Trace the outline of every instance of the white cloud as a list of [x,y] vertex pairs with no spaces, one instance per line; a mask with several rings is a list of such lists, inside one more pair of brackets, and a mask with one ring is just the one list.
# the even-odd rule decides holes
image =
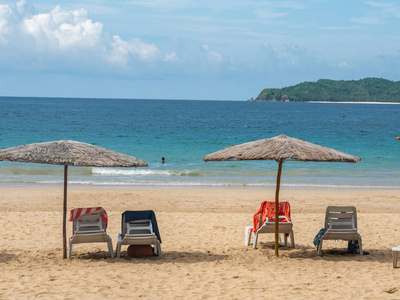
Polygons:
[[360,26],[356,25],[352,26],[324,26],[319,28],[329,31],[341,31],[356,30],[360,30],[361,28]]
[[90,68],[97,66],[103,68],[109,65],[125,68],[136,62],[152,62],[156,60],[174,62],[179,59],[175,52],[163,55],[156,45],[152,43],[146,43],[135,37],[127,41],[122,39],[118,34],[111,37],[104,31],[102,23],[94,21],[90,18],[86,9],[67,10],[62,8],[58,5],[48,12],[31,14],[30,6],[26,4],[25,0],[22,0],[16,3],[14,9],[7,5],[0,5],[0,64],[9,62],[16,66],[20,60],[22,69],[27,62],[31,65],[40,66],[40,70],[57,68],[54,62],[59,61],[60,65],[67,65],[73,69],[73,65]]
[[130,56],[134,57],[138,57],[142,60],[147,61],[152,61],[156,60],[159,56],[160,52],[157,47],[153,44],[148,44],[144,43],[139,39],[133,39],[129,41],[125,41],[121,39],[118,35],[113,36],[112,51],[108,56],[108,60],[113,63],[120,66],[126,66],[128,63],[128,59]]
[[278,13],[273,11],[269,9],[260,9],[254,12],[256,16],[262,19],[275,19],[284,17],[288,15],[287,13]]
[[366,3],[374,7],[381,7],[385,8],[390,7],[393,5],[391,4],[386,3],[382,3],[371,1],[367,2]]
[[40,47],[48,47],[63,50],[69,49],[74,47],[83,48],[92,48],[98,44],[102,37],[103,32],[103,28],[102,24],[98,22],[94,22],[89,18],[86,10],[82,9],[71,11],[62,10],[60,6],[56,6],[53,10],[48,13],[38,14],[22,21],[22,26],[25,33],[32,36]]
[[308,65],[313,65],[317,62],[317,58],[313,54],[309,53],[307,49],[301,47],[294,43],[284,45],[280,47],[274,46],[267,42],[263,42],[261,45],[261,51],[263,52],[264,62],[265,66],[286,69],[299,69],[303,68]]
[[301,3],[293,1],[284,1],[282,2],[270,2],[271,5],[277,5],[275,6],[280,7],[294,9],[298,10],[303,9],[306,7]]
[[16,9],[19,14],[22,15],[25,13],[28,7],[28,6],[25,0],[22,0],[16,3]]
[[377,24],[381,23],[381,20],[379,18],[373,17],[361,17],[359,18],[353,18],[350,20],[356,23],[365,24]]
[[175,52],[171,52],[173,53],[169,53],[165,54],[164,61],[169,62],[175,62],[179,61],[179,58]]
[[400,7],[398,3],[395,4],[391,3],[378,2],[374,2],[370,1],[372,2],[365,2],[368,4],[373,7],[374,7],[374,11],[375,13],[380,12],[379,9],[387,16],[391,15],[395,17],[396,18],[400,18]]
[[203,47],[202,47],[206,54],[207,59],[211,62],[221,62],[222,60],[222,55],[211,49],[209,45],[203,45]]
[[153,0],[149,1],[147,0],[141,1],[128,1],[127,3],[139,6],[141,6],[160,9],[161,8],[180,8],[185,7],[188,5],[188,1],[184,0]]
[[12,11],[10,7],[6,5],[0,5],[0,43],[4,44],[8,42],[7,41],[5,37],[6,34],[8,34],[10,30],[9,25],[9,20],[12,16]]

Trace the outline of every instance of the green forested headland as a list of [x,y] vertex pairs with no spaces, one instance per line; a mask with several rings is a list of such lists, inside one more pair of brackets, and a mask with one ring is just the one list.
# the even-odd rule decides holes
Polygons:
[[305,82],[292,86],[281,88],[267,88],[262,91],[256,99],[250,99],[250,101],[313,101],[354,102],[400,102],[400,81],[394,81],[378,78],[364,78],[366,79],[348,81],[342,80],[335,80],[321,79],[315,82]]

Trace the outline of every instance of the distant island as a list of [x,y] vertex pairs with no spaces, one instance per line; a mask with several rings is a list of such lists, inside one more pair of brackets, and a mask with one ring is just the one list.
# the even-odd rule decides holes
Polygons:
[[351,81],[321,79],[315,82],[305,82],[292,86],[281,88],[267,88],[263,90],[256,99],[251,98],[247,101],[293,102],[321,101],[334,102],[400,102],[400,81],[394,81],[378,78],[367,78],[359,80],[349,80]]

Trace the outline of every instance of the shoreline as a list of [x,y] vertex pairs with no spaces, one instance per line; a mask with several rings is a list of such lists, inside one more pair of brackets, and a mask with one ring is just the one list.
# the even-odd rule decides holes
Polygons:
[[[242,189],[271,189],[275,190],[276,186],[274,185],[260,185],[238,184],[223,184],[219,185],[195,184],[180,185],[168,184],[159,185],[153,184],[146,185],[142,184],[81,184],[68,183],[68,188],[86,189],[84,188],[93,189],[154,189],[192,189],[190,188],[199,189]],[[320,185],[281,184],[281,189],[296,190],[400,190],[400,186],[371,186],[349,185],[326,185],[318,184]],[[0,188],[19,188],[17,187],[26,188],[62,188],[64,183],[0,183]]]
[[308,103],[335,104],[381,104],[400,104],[400,102],[369,102],[353,101],[355,102],[349,101],[280,101],[262,100],[246,100],[246,102],[254,102],[281,103]]
[[347,101],[343,102],[339,101],[304,101],[307,103],[329,103],[346,104],[400,104],[400,102],[355,102]]

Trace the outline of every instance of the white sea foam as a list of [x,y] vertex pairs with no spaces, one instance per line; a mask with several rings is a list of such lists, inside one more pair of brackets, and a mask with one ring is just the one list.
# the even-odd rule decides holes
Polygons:
[[[116,186],[114,187],[122,186],[127,187],[132,186],[165,187],[237,187],[260,188],[275,189],[276,186],[274,182],[267,182],[261,181],[249,183],[249,182],[225,180],[198,179],[180,180],[177,178],[183,178],[181,177],[176,177],[178,180],[149,180],[146,178],[139,180],[113,179],[108,177],[100,180],[93,177],[87,177],[85,178],[71,178],[68,182],[69,185],[82,186]],[[301,183],[288,183],[282,184],[282,188],[295,189],[400,189],[400,185],[383,185],[368,183],[370,184],[340,184],[310,183],[305,182]],[[31,186],[35,184],[50,185],[63,185],[63,178],[57,179],[41,179],[37,178],[37,180],[23,180],[23,178],[18,178],[21,180],[0,180],[0,186],[15,185],[24,185]]]
[[148,176],[150,175],[155,176],[187,176],[194,175],[198,172],[195,170],[179,170],[167,169],[169,170],[145,169],[140,168],[134,169],[127,169],[107,168],[92,168],[92,175],[111,175],[134,176],[139,176],[137,175]]

